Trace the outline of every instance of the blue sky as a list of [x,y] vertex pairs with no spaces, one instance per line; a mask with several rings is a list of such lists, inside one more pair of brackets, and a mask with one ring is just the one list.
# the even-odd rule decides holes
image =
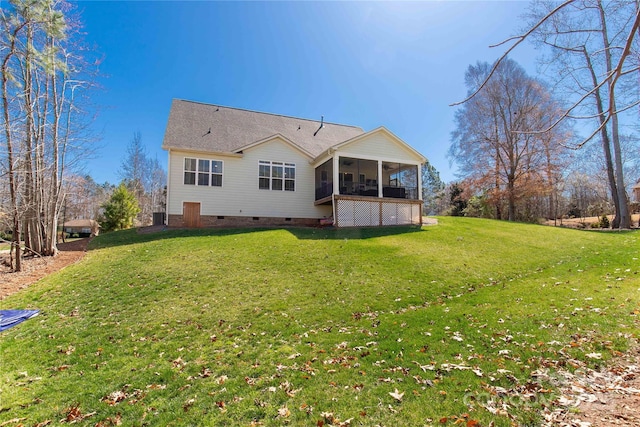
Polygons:
[[[94,158],[88,161],[85,170],[98,182],[119,183],[118,170],[134,133],[139,131],[150,155],[157,158],[166,167],[166,152],[160,149],[172,98],[176,98],[312,119],[324,116],[326,121],[360,126],[367,131],[383,125],[426,156],[447,182],[456,178],[446,156],[455,109],[448,105],[465,97],[464,72],[470,63],[496,60],[503,48],[491,49],[487,47],[516,33],[524,25],[520,18],[528,2],[470,1],[381,2],[311,2],[83,1],[76,4],[84,25],[86,40],[103,59],[98,82],[102,88],[91,93],[93,103],[99,107],[99,116],[92,126],[95,133],[101,136]],[[512,57],[531,73],[535,73],[535,50],[523,44]]]

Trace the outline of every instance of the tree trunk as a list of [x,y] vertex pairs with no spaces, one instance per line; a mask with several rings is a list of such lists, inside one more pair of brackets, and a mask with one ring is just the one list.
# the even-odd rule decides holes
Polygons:
[[605,123],[606,119],[598,80],[592,63],[589,55],[584,46],[582,50],[586,61],[587,67],[590,73],[594,89],[594,94],[598,117],[601,128],[600,132],[602,141],[603,151],[605,158],[605,164],[610,190],[615,209],[615,216],[612,225],[613,228],[618,228],[619,223],[615,220],[620,218],[620,203],[618,193],[611,152],[611,147],[608,130]]
[[[58,137],[59,133],[60,111],[62,100],[58,99],[56,68],[56,62],[55,55],[52,53],[51,61],[53,69],[51,71],[49,83],[51,90],[53,116],[53,120],[51,132],[52,158],[53,165],[51,170],[50,187],[48,201],[44,207],[47,212],[47,220],[45,223],[45,238],[43,251],[44,255],[53,256],[57,255],[57,233],[59,194],[60,194],[59,181],[59,142]],[[52,36],[50,39],[51,52],[55,52],[55,40]]]
[[[35,243],[35,236],[37,232],[35,225],[36,221],[35,190],[35,183],[33,159],[33,136],[34,128],[33,117],[32,88],[31,55],[30,48],[27,48],[25,53],[23,77],[24,87],[23,91],[25,114],[26,116],[24,128],[24,163],[25,171],[24,175],[25,197],[25,214],[24,227],[25,249],[32,251],[37,251]],[[33,41],[31,23],[27,22],[27,38],[26,40],[27,46],[31,46]]]
[[609,75],[609,80],[610,115],[612,134],[612,139],[615,161],[615,170],[616,192],[619,206],[616,211],[616,215],[612,223],[612,228],[622,228],[627,229],[631,228],[631,223],[629,211],[628,200],[624,183],[619,135],[618,115],[616,111],[615,88],[611,73],[613,68],[605,13],[602,2],[598,0],[598,5],[601,23],[601,31],[603,42],[606,63],[607,75]]
[[548,191],[547,201],[548,205],[547,218],[550,219],[555,216],[554,213],[554,205],[555,185],[550,144],[552,142],[546,139],[545,144],[546,173],[547,186],[548,186],[547,193]]
[[21,236],[20,232],[21,228],[17,195],[17,186],[15,174],[14,157],[14,150],[10,122],[11,124],[8,98],[7,85],[9,78],[9,62],[11,58],[15,53],[15,45],[16,35],[22,27],[18,26],[14,31],[12,35],[9,51],[3,60],[2,69],[2,83],[3,113],[7,151],[8,173],[12,219],[12,244],[10,250],[10,259],[15,252],[15,264],[11,260],[11,267],[13,271],[22,271],[22,263]]

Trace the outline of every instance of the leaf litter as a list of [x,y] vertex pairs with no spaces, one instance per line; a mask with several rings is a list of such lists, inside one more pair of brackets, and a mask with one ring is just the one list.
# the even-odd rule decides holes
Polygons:
[[577,361],[582,366],[573,373],[565,370],[556,370],[553,377],[547,372],[535,372],[538,376],[557,381],[561,395],[554,401],[554,409],[544,413],[545,422],[544,426],[579,427],[603,427],[612,425],[629,427],[640,425],[640,347],[636,343],[635,347],[599,370],[592,369]]

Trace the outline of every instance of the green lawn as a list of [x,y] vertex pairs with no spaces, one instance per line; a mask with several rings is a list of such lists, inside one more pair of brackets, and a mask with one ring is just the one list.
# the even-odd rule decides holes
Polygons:
[[438,226],[335,231],[314,229],[167,231],[144,236],[128,231],[97,236],[86,259],[1,302],[2,308],[38,308],[42,315],[0,334],[0,424],[10,419],[27,426],[74,421],[80,425],[174,426],[325,425],[475,425],[538,425],[542,412],[554,404],[554,384],[544,382],[532,373],[599,365],[627,347],[640,331],[640,232],[592,232],[464,218],[440,218]]

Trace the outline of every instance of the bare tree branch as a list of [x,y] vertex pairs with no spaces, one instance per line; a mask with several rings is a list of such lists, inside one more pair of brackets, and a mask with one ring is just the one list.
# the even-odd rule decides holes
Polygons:
[[531,28],[525,33],[521,35],[511,37],[495,45],[488,46],[491,48],[500,46],[511,41],[516,40],[516,42],[504,52],[502,56],[496,61],[488,75],[480,86],[468,97],[461,101],[450,104],[450,106],[455,106],[463,104],[473,98],[476,94],[480,92],[491,78],[499,65],[508,55],[512,51],[546,21],[557,12],[566,6],[574,2],[576,0],[568,0],[558,6],[541,19],[538,23]]

